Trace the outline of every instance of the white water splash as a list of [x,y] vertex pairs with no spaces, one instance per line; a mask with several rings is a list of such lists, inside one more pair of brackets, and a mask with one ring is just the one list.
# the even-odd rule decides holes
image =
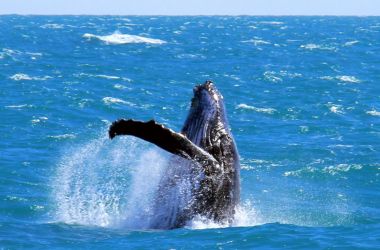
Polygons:
[[56,206],[55,214],[56,220],[66,223],[107,227],[124,226],[136,228],[147,228],[148,218],[152,197],[160,177],[161,167],[165,165],[165,158],[154,150],[146,150],[141,143],[137,143],[137,139],[129,137],[110,141],[106,136],[91,141],[84,145],[79,145],[66,152],[61,159],[53,182],[53,199]]
[[231,225],[227,223],[216,223],[215,221],[199,216],[196,217],[186,225],[186,228],[195,229],[221,228],[231,227],[244,227],[255,226],[260,225],[266,223],[261,217],[254,207],[254,206],[250,200],[247,200],[243,202],[236,208],[235,213],[234,220]]
[[[107,137],[103,136],[82,145],[77,145],[64,153],[58,165],[52,184],[53,189],[52,198],[55,205],[55,220],[59,222],[92,226],[138,229],[148,229],[154,216],[154,199],[160,181],[168,163],[168,157],[164,152],[151,146],[147,143],[132,137],[121,137],[111,141]],[[245,202],[237,208],[233,225],[220,224],[208,219],[196,217],[185,226],[192,229],[217,228],[231,226],[250,226],[263,224],[250,202]],[[179,202],[174,199],[168,202]]]

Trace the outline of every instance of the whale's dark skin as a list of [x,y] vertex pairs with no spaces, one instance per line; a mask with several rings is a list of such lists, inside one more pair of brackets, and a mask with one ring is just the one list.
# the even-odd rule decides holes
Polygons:
[[[184,164],[186,168],[190,168],[188,173],[195,176],[188,177],[191,188],[191,199],[185,200],[185,204],[171,209],[166,209],[164,213],[158,214],[156,220],[152,222],[152,228],[175,228],[182,227],[197,215],[219,223],[232,223],[234,217],[236,206],[239,202],[240,192],[240,171],[239,158],[235,143],[229,128],[222,96],[211,81],[207,81],[203,84],[195,87],[190,110],[181,133],[177,133],[152,120],[147,122],[120,119],[116,121],[110,126],[109,135],[111,139],[119,135],[132,135],[152,143],[175,155],[169,167],[174,167],[175,163],[182,164],[180,159],[185,158],[189,164]],[[173,197],[166,197],[164,193],[177,184],[177,179],[182,177],[175,173],[175,177],[169,176],[162,179],[155,201],[157,207],[162,206],[171,201]],[[180,191],[177,196],[181,195]]]

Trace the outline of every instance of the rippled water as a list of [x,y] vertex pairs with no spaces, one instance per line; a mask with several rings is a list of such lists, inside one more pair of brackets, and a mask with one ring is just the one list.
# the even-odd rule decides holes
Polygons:
[[[380,17],[187,17],[59,16],[0,16],[0,111],[2,116],[0,139],[0,246],[7,248],[56,246],[61,248],[76,247],[148,248],[153,246],[161,249],[214,248],[376,248],[380,243],[380,154],[380,103]],[[196,219],[183,229],[160,231],[150,230],[146,220],[153,194],[169,155],[152,145],[134,138],[124,137],[111,141],[107,139],[107,127],[116,118],[154,119],[179,132],[188,112],[193,86],[208,79],[214,81],[224,97],[230,123],[241,157],[242,200],[233,228]]]

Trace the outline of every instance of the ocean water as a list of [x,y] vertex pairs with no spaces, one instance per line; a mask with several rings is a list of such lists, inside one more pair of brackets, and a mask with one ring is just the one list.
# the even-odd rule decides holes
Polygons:
[[[183,17],[97,16],[10,16],[0,16],[0,249],[38,248],[189,249],[248,249],[252,248],[323,249],[327,248],[354,249],[374,249],[380,246],[380,17]],[[132,137],[121,137],[111,141],[107,137],[107,128],[117,118],[154,119],[177,131],[181,129],[188,112],[193,85],[212,79],[224,97],[230,124],[241,158],[241,201],[233,227],[228,227],[200,219],[193,220],[185,228],[167,231],[150,229],[146,218],[157,184],[170,155],[153,145]]]

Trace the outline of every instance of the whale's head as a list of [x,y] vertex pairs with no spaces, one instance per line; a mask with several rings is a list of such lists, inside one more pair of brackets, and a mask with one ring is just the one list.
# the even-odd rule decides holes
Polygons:
[[193,90],[194,94],[191,103],[190,111],[182,131],[188,138],[196,144],[202,146],[209,146],[211,138],[218,134],[214,132],[228,127],[228,123],[226,119],[223,97],[211,81],[204,82],[206,83],[195,86]]
[[202,84],[195,86],[193,90],[194,94],[194,97],[192,98],[191,109],[196,109],[200,110],[209,109],[214,109],[219,108],[220,105],[223,104],[223,97],[220,93],[216,88],[212,81],[207,81],[203,84]]

